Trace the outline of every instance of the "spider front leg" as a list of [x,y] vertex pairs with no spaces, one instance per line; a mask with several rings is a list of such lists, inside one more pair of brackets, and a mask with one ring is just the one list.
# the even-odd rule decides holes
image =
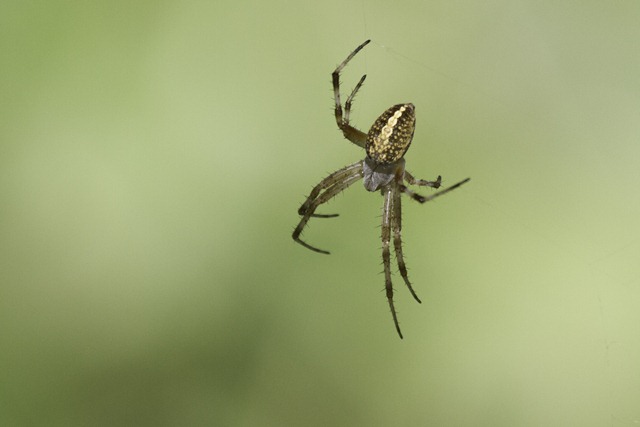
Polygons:
[[396,329],[401,339],[403,338],[399,325],[393,299],[393,287],[391,278],[390,255],[390,249],[389,251],[390,241],[391,225],[393,213],[393,189],[394,185],[392,184],[386,186],[383,191],[384,197],[381,232],[382,244],[382,254],[384,270],[386,294]]
[[[293,240],[313,251],[325,254],[329,254],[330,252],[317,248],[308,244],[300,239],[300,235],[309,220],[312,216],[329,217],[333,215],[315,215],[315,210],[322,204],[328,201],[357,181],[362,178],[362,162],[358,162],[332,174],[315,187],[305,202],[299,210],[299,214],[303,216],[292,235]],[[324,188],[324,192],[320,193]]]

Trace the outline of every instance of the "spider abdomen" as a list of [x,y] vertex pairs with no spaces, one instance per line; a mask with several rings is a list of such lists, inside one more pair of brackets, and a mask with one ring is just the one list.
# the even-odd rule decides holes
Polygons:
[[379,164],[390,164],[395,162],[402,158],[409,147],[412,140],[415,128],[415,108],[413,104],[410,103],[406,104],[397,104],[388,109],[378,117],[370,129],[367,136],[365,147],[368,157],[375,162]]

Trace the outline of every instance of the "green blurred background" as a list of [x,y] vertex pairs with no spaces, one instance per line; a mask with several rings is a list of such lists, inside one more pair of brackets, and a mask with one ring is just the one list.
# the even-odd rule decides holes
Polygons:
[[[327,1],[323,2],[163,1],[6,1],[0,7],[0,426],[280,426],[284,425],[621,426],[640,424],[640,171],[640,3],[636,1]],[[380,260],[379,220],[382,198],[357,184],[321,211],[342,214],[336,219],[311,221],[304,238],[333,253],[322,257],[291,241],[297,208],[310,188],[329,172],[364,157],[362,150],[342,139],[333,120],[330,71],[366,37],[374,40],[342,74],[346,91],[366,72],[369,78],[355,104],[353,122],[365,131],[381,111],[398,102],[414,102],[419,119],[414,142],[406,157],[409,171],[429,180],[441,173],[447,185],[470,175],[471,183],[423,207],[406,199],[404,206],[405,251],[415,289],[425,303],[415,304],[396,273],[396,304],[406,339],[396,337],[384,294]]]

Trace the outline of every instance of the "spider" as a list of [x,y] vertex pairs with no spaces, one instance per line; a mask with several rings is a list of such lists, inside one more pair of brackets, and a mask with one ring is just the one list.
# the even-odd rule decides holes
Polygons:
[[401,192],[420,203],[425,203],[465,184],[470,178],[465,179],[447,188],[426,197],[418,194],[408,188],[404,183],[438,189],[442,181],[439,175],[435,181],[417,179],[406,170],[404,156],[412,141],[415,127],[415,106],[410,103],[398,104],[389,108],[376,119],[367,134],[350,125],[349,118],[353,99],[364,83],[367,75],[363,75],[346,100],[343,111],[340,95],[340,73],[359,51],[363,49],[371,40],[367,40],[351,52],[347,57],[332,73],[332,79],[335,102],[335,119],[345,138],[366,151],[366,157],[331,174],[314,187],[304,203],[299,208],[298,213],[302,218],[292,234],[293,240],[313,251],[324,254],[329,252],[315,247],[301,240],[300,235],[311,217],[322,218],[335,217],[339,214],[315,214],[316,209],[362,178],[366,190],[372,192],[379,190],[384,197],[382,213],[382,255],[384,270],[386,294],[397,334],[403,339],[394,304],[390,260],[390,242],[393,234],[393,245],[400,274],[409,290],[417,302],[421,303],[409,280],[403,255],[401,235]]

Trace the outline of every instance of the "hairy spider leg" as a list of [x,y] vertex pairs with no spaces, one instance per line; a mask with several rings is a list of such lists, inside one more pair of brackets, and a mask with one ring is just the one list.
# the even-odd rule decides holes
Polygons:
[[340,72],[356,54],[371,41],[367,40],[356,48],[332,73],[332,80],[334,92],[335,108],[335,116],[337,125],[347,139],[357,145],[364,148],[366,142],[367,134],[350,125],[349,118],[351,103],[355,95],[362,85],[367,75],[362,77],[348,98],[345,107],[345,113],[344,118],[340,95]]
[[445,194],[453,190],[470,181],[470,178],[467,178],[453,185],[435,193],[429,196],[423,196],[414,192],[404,185],[400,184],[400,189],[401,191],[420,203],[424,203],[432,200],[435,198]]
[[390,235],[393,207],[393,194],[392,183],[383,188],[384,200],[382,218],[381,234],[382,242],[382,254],[385,279],[385,286],[386,294],[396,329],[401,339],[403,338],[399,325],[393,299],[393,287],[391,277],[390,256],[390,252],[389,248],[390,244]]
[[393,191],[393,207],[391,224],[392,224],[393,237],[396,259],[400,273],[404,281],[415,300],[421,304],[421,301],[413,289],[408,277],[408,274],[403,255],[401,232],[402,225],[401,206],[401,193],[395,180],[392,184],[394,186]]
[[360,80],[351,93],[347,99],[345,103],[344,120],[347,123],[349,123],[350,114],[352,106],[352,102],[355,96],[360,89],[364,82],[367,76],[363,75]]
[[[323,189],[325,190],[341,180],[350,175],[355,171],[360,171],[362,168],[362,161],[358,161],[334,172],[325,178],[318,184],[314,187],[305,201],[298,210],[298,215],[304,215],[313,201]],[[339,214],[317,214],[313,213],[312,217],[326,218],[337,217]]]
[[355,169],[348,174],[342,177],[342,179],[333,182],[325,191],[310,202],[305,211],[302,218],[292,234],[292,238],[297,242],[309,249],[319,253],[330,254],[330,252],[315,247],[308,244],[300,239],[300,235],[307,223],[314,213],[318,206],[328,201],[357,181],[362,179],[361,170]]
[[411,174],[405,170],[404,175],[405,180],[411,185],[425,186],[430,187],[437,189],[441,186],[442,179],[440,174],[435,181],[430,181],[421,179],[417,179]]

